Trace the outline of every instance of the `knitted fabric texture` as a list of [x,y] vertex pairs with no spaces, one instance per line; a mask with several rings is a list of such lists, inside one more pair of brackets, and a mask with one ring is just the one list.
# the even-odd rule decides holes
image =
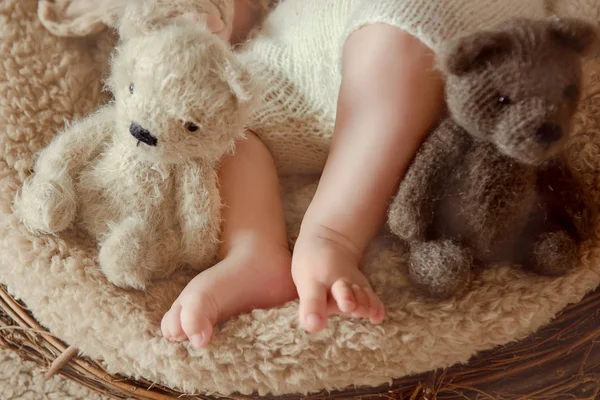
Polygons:
[[[0,3],[0,127],[0,279],[16,297],[23,299],[36,318],[53,333],[70,344],[76,344],[85,355],[102,360],[112,372],[143,377],[191,392],[214,393],[301,393],[359,385],[378,386],[398,377],[467,361],[474,353],[524,337],[539,328],[570,302],[576,302],[600,283],[600,250],[594,242],[583,247],[580,267],[562,278],[538,277],[507,266],[484,271],[474,282],[467,298],[438,302],[426,301],[408,287],[405,272],[396,267],[406,261],[387,236],[376,238],[365,259],[365,271],[387,308],[387,318],[380,327],[334,316],[323,334],[307,335],[297,327],[297,301],[269,311],[258,310],[230,320],[217,330],[209,348],[197,351],[185,344],[170,344],[160,337],[159,320],[194,273],[182,269],[170,279],[153,283],[143,292],[119,289],[108,282],[95,261],[98,253],[93,241],[73,230],[57,236],[33,235],[19,222],[12,209],[13,198],[34,165],[34,154],[43,149],[64,126],[64,121],[81,118],[109,100],[100,78],[108,72],[108,57],[115,38],[104,34],[84,41],[52,37],[36,18],[37,0],[6,0]],[[600,202],[598,171],[600,167],[600,119],[600,64],[594,63],[586,67],[592,78],[578,121],[576,132],[568,147],[568,158],[595,202]],[[316,179],[309,177],[288,177],[282,180],[282,195],[290,237],[296,235],[303,215],[316,187]]]
[[551,13],[559,16],[570,17],[574,17],[588,20],[593,23],[598,23],[600,20],[600,8],[596,0],[548,0],[548,7]]
[[[551,14],[561,17],[571,17],[583,19],[595,24],[600,29],[598,25],[600,18],[600,7],[598,1],[594,0],[548,0],[548,6]],[[597,43],[590,53],[590,55],[596,57],[600,56],[600,43]]]
[[366,24],[385,23],[401,28],[416,36],[437,51],[444,40],[466,34],[515,16],[543,17],[547,11],[542,0],[469,1],[417,0],[402,1],[388,0],[373,1],[369,0],[287,0],[279,3],[266,19],[264,32],[247,44],[241,55],[255,76],[260,76],[266,82],[261,103],[251,116],[250,127],[267,145],[273,154],[280,170],[285,173],[319,173],[324,166],[334,125],[338,92],[341,80],[340,63],[342,46],[349,34]]

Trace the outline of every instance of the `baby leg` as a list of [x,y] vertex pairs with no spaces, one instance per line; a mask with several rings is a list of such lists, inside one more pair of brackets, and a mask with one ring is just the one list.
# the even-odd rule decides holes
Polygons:
[[221,261],[213,267],[199,274],[187,285],[163,318],[161,326],[164,337],[170,340],[182,341],[189,339],[195,347],[203,347],[209,343],[214,324],[243,312],[280,305],[297,297],[291,276],[291,257],[288,244],[276,170],[271,155],[259,139],[251,133],[247,133],[248,139],[236,143],[236,154],[224,160],[219,173],[221,195],[224,201],[222,240],[220,251]]
[[315,332],[324,328],[329,312],[341,313],[361,318],[368,318],[374,323],[380,322],[384,315],[383,306],[374,294],[366,278],[357,267],[368,244],[380,228],[385,218],[387,207],[403,174],[425,134],[440,116],[443,106],[442,79],[435,71],[433,54],[424,44],[399,29],[383,24],[374,24],[363,28],[351,35],[345,45],[342,63],[343,69],[334,137],[327,163],[315,196],[305,216],[293,255],[292,272],[300,299],[300,324],[308,331]]

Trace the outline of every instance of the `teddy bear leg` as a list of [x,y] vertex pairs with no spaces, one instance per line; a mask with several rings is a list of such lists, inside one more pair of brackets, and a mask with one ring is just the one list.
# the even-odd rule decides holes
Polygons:
[[579,252],[579,248],[575,240],[566,231],[554,231],[541,234],[537,239],[533,246],[528,262],[526,263],[526,267],[539,274],[549,276],[559,276],[564,274],[575,267],[578,262]]
[[473,260],[469,251],[464,247],[450,240],[440,240],[411,244],[409,258],[409,278],[415,286],[430,296],[440,299],[444,299],[458,294],[467,288],[470,282]]
[[15,199],[15,211],[29,230],[34,231],[52,234],[60,232],[68,228],[72,223],[76,215],[77,207],[75,192],[71,180],[67,175],[57,174],[52,179],[41,176],[33,176],[26,181]]
[[170,275],[178,265],[175,264],[178,245],[177,235],[172,234],[158,235],[141,217],[129,217],[113,228],[100,246],[99,257],[99,263],[102,270],[110,282],[120,287],[133,288],[143,290],[153,279]]

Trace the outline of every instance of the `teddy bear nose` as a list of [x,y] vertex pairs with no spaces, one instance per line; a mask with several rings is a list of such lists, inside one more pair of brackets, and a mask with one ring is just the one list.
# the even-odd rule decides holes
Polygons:
[[157,146],[157,139],[147,130],[142,127],[139,124],[132,122],[129,129],[131,135],[135,138],[140,142],[144,143],[150,146]]
[[559,125],[552,123],[544,123],[539,127],[534,136],[534,140],[538,143],[548,145],[553,143],[561,139],[563,135],[563,130]]

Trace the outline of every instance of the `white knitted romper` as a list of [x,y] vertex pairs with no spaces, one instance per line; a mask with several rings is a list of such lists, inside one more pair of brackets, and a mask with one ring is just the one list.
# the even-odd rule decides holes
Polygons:
[[245,59],[252,73],[263,80],[262,96],[250,118],[249,126],[265,143],[272,153],[281,173],[319,173],[325,164],[335,120],[338,91],[341,83],[340,61],[343,44],[350,33],[367,24],[386,23],[404,30],[419,38],[435,51],[448,39],[487,27],[514,16],[540,18],[547,14],[544,0],[281,0],[268,17],[260,33],[240,50],[240,56]]

